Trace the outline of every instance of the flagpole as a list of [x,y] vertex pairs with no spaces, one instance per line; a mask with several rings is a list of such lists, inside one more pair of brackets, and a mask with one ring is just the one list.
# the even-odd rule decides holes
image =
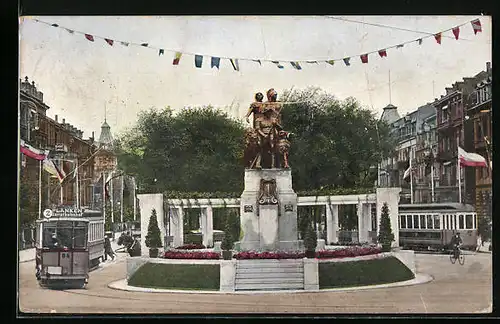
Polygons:
[[124,192],[123,187],[124,183],[123,174],[121,177],[121,196],[120,201],[121,199],[120,208],[120,222],[123,223],[123,210],[124,200],[123,196]]
[[457,136],[457,166],[456,168],[457,172],[458,188],[459,198],[458,196],[459,203],[462,203],[462,199],[461,180],[461,174],[460,176],[461,170],[460,162],[459,149],[459,139]]
[[38,205],[39,218],[41,218],[42,213],[41,213],[42,195],[42,160],[39,160],[39,198],[39,207]]
[[435,202],[435,198],[434,189],[435,191],[434,184],[434,158],[432,158],[431,163],[431,200],[433,204]]
[[412,205],[413,203],[413,177],[412,162],[412,158],[411,149],[410,152],[410,185],[410,201]]
[[77,194],[76,201],[76,208],[79,209],[80,207],[80,199],[79,184],[79,180],[78,163],[78,157],[76,160],[75,177],[76,175],[76,196]]
[[134,207],[133,213],[134,221],[136,221],[136,190],[135,177],[131,178],[133,179],[133,209]]
[[[64,196],[63,189],[63,184],[61,181],[60,186],[60,204],[63,205],[63,197],[64,199],[63,194]],[[62,160],[59,160],[60,164],[60,170],[64,170],[63,168],[63,164]]]
[[113,225],[114,221],[114,209],[113,198],[114,194],[113,189],[113,181],[112,174],[111,172],[110,187],[110,195],[111,213],[111,222]]
[[106,203],[105,186],[105,176],[106,178],[105,172],[101,172],[102,176],[102,203],[103,215],[105,221],[106,219]]

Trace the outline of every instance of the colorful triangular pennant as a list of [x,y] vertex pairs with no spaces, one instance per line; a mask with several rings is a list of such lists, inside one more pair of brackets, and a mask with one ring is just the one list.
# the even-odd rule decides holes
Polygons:
[[423,39],[421,38],[417,40],[418,44],[421,45],[423,41]]
[[162,55],[164,55],[164,49],[159,49],[159,56]]
[[122,42],[124,41],[120,42],[121,44],[121,45],[125,46],[129,46],[129,43],[127,42]]
[[105,41],[111,46],[113,46],[114,41],[110,39],[105,38]]
[[435,38],[437,43],[440,44],[441,44],[441,33],[438,33],[434,35],[434,39]]
[[232,65],[234,70],[239,71],[239,64],[238,59],[230,59],[230,61]]
[[211,68],[216,67],[218,69],[219,69],[220,59],[219,57],[212,57],[211,60]]
[[368,63],[368,54],[362,54],[364,55],[360,55],[361,62],[364,63]]
[[51,26],[55,27],[59,27],[59,25],[54,23],[55,24],[51,24]]
[[387,53],[386,49],[382,49],[384,50],[379,50],[378,53],[380,57],[387,57]]
[[88,40],[93,42],[94,40],[93,36],[89,34],[85,34],[85,38]]
[[474,33],[475,34],[477,34],[477,32],[482,32],[482,29],[481,24],[479,19],[476,19],[472,21],[471,22]]
[[293,67],[298,70],[301,70],[302,69],[299,63],[297,62],[290,62],[290,63],[292,66]]
[[201,68],[202,66],[203,56],[201,55],[195,55],[195,65],[197,68]]
[[350,66],[350,57],[348,58],[344,58],[343,60],[346,66]]
[[258,65],[262,65],[261,60],[251,60],[258,63],[260,64]]
[[141,46],[146,47],[148,47],[148,43],[142,43]]
[[325,62],[333,66],[335,61],[333,60],[329,60]]
[[456,39],[457,40],[458,40],[460,31],[459,26],[458,26],[454,28],[453,27],[452,31]]
[[278,62],[280,61],[272,61],[272,63],[274,63],[279,69],[283,69],[285,67]]
[[181,58],[182,54],[181,52],[176,52],[174,57],[173,62],[172,64],[174,65],[178,65]]
[[397,49],[405,47],[404,46],[404,44],[400,44],[396,46]]

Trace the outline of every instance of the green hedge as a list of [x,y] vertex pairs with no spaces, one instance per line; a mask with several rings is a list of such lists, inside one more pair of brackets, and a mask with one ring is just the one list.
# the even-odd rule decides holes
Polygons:
[[344,262],[319,263],[319,285],[320,289],[329,288],[348,287],[372,285],[403,281],[410,280],[415,278],[414,274],[399,260],[395,257],[391,256],[386,258],[362,261]]
[[128,281],[128,285],[149,288],[177,289],[202,290],[219,290],[220,286],[220,266],[216,264],[203,265],[199,264],[170,264],[146,263],[137,270]]

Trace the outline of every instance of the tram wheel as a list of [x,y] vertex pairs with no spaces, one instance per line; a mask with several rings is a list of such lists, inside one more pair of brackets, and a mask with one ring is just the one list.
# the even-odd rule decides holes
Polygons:
[[463,254],[461,253],[459,256],[458,260],[460,265],[464,265],[465,261],[465,258]]

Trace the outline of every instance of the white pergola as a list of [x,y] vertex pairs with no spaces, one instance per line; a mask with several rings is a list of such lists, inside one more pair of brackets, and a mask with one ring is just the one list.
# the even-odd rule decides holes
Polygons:
[[[377,234],[379,229],[381,209],[384,202],[388,204],[392,228],[395,238],[392,246],[398,246],[399,239],[398,228],[398,207],[400,188],[377,188],[375,193],[369,194],[326,196],[306,196],[298,197],[298,206],[325,206],[326,216],[327,243],[338,243],[339,221],[339,205],[356,205],[358,218],[358,242],[369,242],[369,232],[375,230]],[[184,215],[186,209],[200,209],[200,226],[202,234],[202,243],[206,246],[213,246],[213,208],[240,208],[240,198],[183,199],[170,199],[161,194],[138,194],[141,213],[141,238],[146,237],[152,208],[156,209],[163,245],[165,246],[164,240],[167,234],[167,225],[170,230],[170,234],[173,238],[172,246],[181,246],[184,241]],[[376,220],[377,228],[372,228],[371,213],[372,207],[376,208]],[[142,254],[147,256],[148,250],[142,238],[141,243]],[[164,223],[166,218],[170,224]]]

